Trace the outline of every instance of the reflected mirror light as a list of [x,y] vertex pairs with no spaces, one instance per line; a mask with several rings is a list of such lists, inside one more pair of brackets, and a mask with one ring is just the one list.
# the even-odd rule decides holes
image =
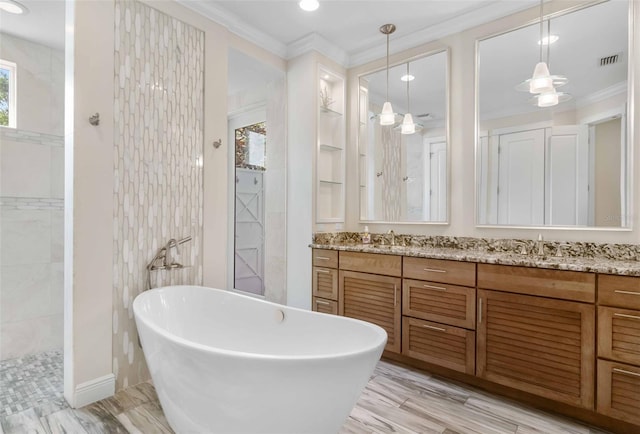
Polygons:
[[[587,227],[610,228],[630,227],[630,153],[627,112],[629,87],[627,81],[629,54],[629,3],[625,1],[607,1],[553,17],[553,33],[559,37],[549,42],[551,69],[571,78],[569,82],[553,75],[548,77],[551,84],[546,91],[533,95],[522,88],[530,83],[518,84],[521,79],[531,74],[530,68],[539,60],[539,25],[535,24],[479,41],[478,46],[478,106],[477,121],[479,135],[476,148],[477,220],[478,225]],[[608,60],[616,55],[614,63]]]
[[389,99],[395,111],[388,116],[388,125],[380,125],[381,110],[385,102],[386,86],[386,69],[361,76],[359,83],[359,126],[358,139],[360,190],[360,216],[362,221],[405,222],[431,222],[446,223],[448,216],[448,204],[447,87],[447,51],[416,59],[410,59],[410,74],[413,78],[409,88],[410,98],[407,98],[407,62],[389,68]]

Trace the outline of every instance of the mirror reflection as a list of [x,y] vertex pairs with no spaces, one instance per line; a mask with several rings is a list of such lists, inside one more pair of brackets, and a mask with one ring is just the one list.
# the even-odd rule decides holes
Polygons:
[[[360,219],[366,221],[403,222],[446,222],[448,209],[447,174],[447,52],[443,51],[389,68],[387,100],[387,69],[359,77],[359,133]],[[391,101],[396,121],[390,126],[381,126],[379,117],[385,101]],[[415,130],[406,126],[403,133],[403,119],[408,112],[412,115]]]
[[[477,222],[481,225],[627,227],[629,223],[628,197],[630,148],[627,144],[628,5],[627,1],[608,1],[543,21],[543,36],[541,40],[539,23],[480,41],[478,45],[478,137],[476,153]],[[522,83],[531,77],[541,52],[551,74],[565,76],[566,80],[554,78],[554,85],[562,96],[556,105],[544,108],[544,94],[530,94],[529,83]]]

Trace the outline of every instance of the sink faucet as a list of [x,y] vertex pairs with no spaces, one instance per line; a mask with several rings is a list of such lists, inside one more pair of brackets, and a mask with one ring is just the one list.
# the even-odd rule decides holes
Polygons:
[[519,253],[523,255],[527,255],[527,246],[525,242],[514,240],[513,243],[513,245],[518,246],[520,246],[520,251]]
[[540,256],[544,256],[544,242],[542,234],[539,234],[538,237],[537,244],[536,242],[537,250],[537,255]]
[[389,230],[388,233],[390,236],[391,234],[391,246],[395,246],[396,245],[395,238],[395,234],[393,230]]

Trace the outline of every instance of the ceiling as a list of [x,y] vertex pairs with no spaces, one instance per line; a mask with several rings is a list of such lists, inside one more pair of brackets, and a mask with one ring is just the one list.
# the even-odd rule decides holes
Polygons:
[[0,10],[0,28],[2,32],[15,36],[53,48],[60,50],[64,50],[65,26],[65,5],[64,0],[20,0],[18,1],[29,9],[28,14],[16,15]]

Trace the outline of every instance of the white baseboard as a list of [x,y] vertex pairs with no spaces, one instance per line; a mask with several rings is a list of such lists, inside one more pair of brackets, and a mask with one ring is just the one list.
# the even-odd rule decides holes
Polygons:
[[73,407],[78,408],[83,407],[97,401],[113,396],[115,393],[115,374],[109,374],[83,383],[76,386]]

